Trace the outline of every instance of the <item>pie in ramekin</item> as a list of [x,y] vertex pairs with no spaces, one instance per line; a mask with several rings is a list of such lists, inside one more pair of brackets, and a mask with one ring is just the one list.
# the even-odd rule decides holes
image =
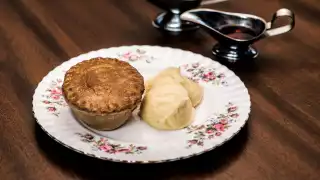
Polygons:
[[144,91],[144,80],[142,75],[132,66],[128,63],[114,58],[100,58],[100,57],[83,61],[73,66],[66,72],[62,88],[63,94],[73,113],[76,118],[91,127],[98,130],[113,130],[124,124],[131,116],[132,112],[141,102]]

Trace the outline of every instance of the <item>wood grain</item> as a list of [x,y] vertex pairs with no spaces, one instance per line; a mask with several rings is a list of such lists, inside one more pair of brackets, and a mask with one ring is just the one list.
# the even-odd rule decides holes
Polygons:
[[101,161],[81,155],[61,146],[48,137],[35,122],[31,108],[32,95],[38,83],[51,69],[70,58],[88,51],[115,46],[141,44],[168,46],[188,50],[211,57],[210,50],[215,41],[203,31],[199,31],[187,37],[168,37],[162,34],[151,26],[151,20],[162,11],[143,0],[120,1],[116,0],[94,0],[90,1],[80,0],[0,0],[0,166],[0,176],[2,180],[65,179],[125,179],[129,178],[148,179],[187,179],[246,180],[273,180],[277,179],[298,180],[313,180],[320,179],[320,65],[319,57],[320,45],[320,5],[317,0],[234,0],[206,6],[222,10],[256,14],[269,21],[276,10],[283,7],[293,10],[296,14],[296,27],[292,32],[260,41],[255,44],[261,53],[257,63],[244,70],[234,69],[246,85],[252,98],[252,111],[248,124],[237,136],[223,146],[206,154],[186,160],[171,163],[148,165],[130,165]]

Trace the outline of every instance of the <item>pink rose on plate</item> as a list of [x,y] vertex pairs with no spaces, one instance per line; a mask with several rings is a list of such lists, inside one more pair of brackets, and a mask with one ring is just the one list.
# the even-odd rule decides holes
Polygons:
[[60,89],[52,89],[51,92],[51,94],[55,95],[59,95],[63,93],[62,92]]
[[99,149],[106,152],[106,151],[110,151],[112,148],[110,145],[106,144],[99,146]]
[[48,107],[48,109],[47,107],[48,111],[52,112],[56,111],[56,108],[54,107]]
[[49,104],[50,102],[46,100],[44,100],[43,103],[45,104]]
[[206,133],[208,134],[212,134],[213,132],[213,130],[207,130]]
[[217,78],[214,76],[210,76],[209,79],[211,80],[215,80]]
[[222,124],[216,124],[215,123],[214,128],[219,131],[224,131],[224,125]]
[[131,56],[131,52],[127,52],[126,54],[125,52],[122,56],[125,58],[129,58]]
[[207,74],[203,74],[203,78],[208,78],[210,76]]
[[50,97],[54,98],[53,99],[57,100],[61,97],[60,96],[56,95],[54,95]]

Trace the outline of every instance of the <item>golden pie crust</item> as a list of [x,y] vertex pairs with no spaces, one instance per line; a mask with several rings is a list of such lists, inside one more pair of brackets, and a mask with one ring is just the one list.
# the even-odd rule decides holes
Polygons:
[[65,98],[77,119],[84,121],[88,125],[94,128],[102,130],[111,130],[119,127],[130,118],[132,111],[140,104],[144,90],[144,80],[142,75],[132,66],[128,63],[114,58],[99,58],[101,57],[83,61],[73,66],[67,71],[62,88],[63,93]]

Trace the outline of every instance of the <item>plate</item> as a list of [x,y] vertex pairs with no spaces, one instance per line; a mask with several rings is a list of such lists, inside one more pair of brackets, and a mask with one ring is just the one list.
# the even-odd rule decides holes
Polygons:
[[[245,124],[249,116],[251,103],[247,89],[243,83],[234,73],[224,66],[204,56],[187,51],[167,47],[151,46],[123,46],[99,50],[80,55],[61,64],[46,75],[38,85],[33,96],[33,111],[37,122],[48,135],[61,144],[77,152],[100,159],[128,163],[155,163],[173,161],[187,158],[204,153],[213,149],[227,141],[240,131]],[[72,116],[71,112],[62,95],[61,88],[66,71],[72,66],[79,62],[95,57],[106,57],[117,58],[128,62],[138,70],[146,80],[154,76],[162,70],[168,67],[180,67],[183,75],[197,82],[204,87],[204,95],[202,103],[197,107],[196,112],[195,120],[189,127],[175,131],[159,131],[149,126],[135,114],[125,125],[118,129],[113,131],[98,131],[90,128],[79,122]]]

